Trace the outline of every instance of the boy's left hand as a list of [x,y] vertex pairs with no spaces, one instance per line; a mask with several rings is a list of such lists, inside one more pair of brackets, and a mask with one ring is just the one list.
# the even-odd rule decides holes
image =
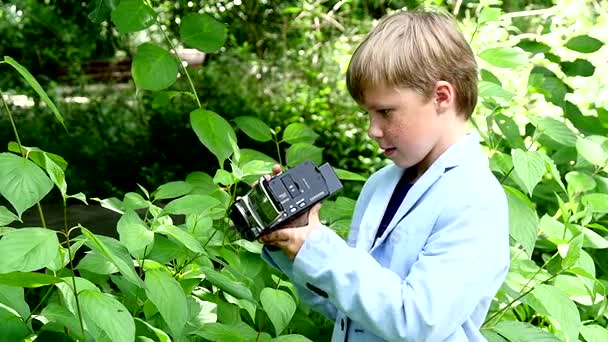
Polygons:
[[288,228],[282,228],[260,237],[262,243],[278,247],[292,260],[294,259],[306,239],[313,230],[317,229],[320,223],[319,212],[321,204],[317,203],[307,211],[286,225]]

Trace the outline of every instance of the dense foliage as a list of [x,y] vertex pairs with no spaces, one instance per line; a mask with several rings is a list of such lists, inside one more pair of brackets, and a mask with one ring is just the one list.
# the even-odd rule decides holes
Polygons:
[[[327,341],[332,324],[300,303],[289,281],[260,260],[260,244],[238,239],[226,214],[231,202],[260,175],[268,172],[275,161],[290,167],[305,159],[331,161],[350,188],[323,206],[322,219],[341,234],[346,235],[358,184],[385,162],[376,156],[374,145],[365,136],[365,117],[346,96],[342,74],[353,47],[372,23],[364,17],[379,17],[386,9],[383,2],[334,2],[269,2],[259,6],[256,2],[212,1],[206,6],[177,2],[179,11],[169,11],[164,1],[153,7],[143,0],[98,0],[91,3],[91,22],[107,22],[122,38],[150,32],[133,40],[132,76],[137,92],[121,98],[120,90],[111,88],[90,103],[104,114],[90,117],[70,105],[54,105],[61,92],[49,96],[33,75],[39,73],[8,55],[0,61],[1,72],[23,79],[41,104],[43,115],[9,106],[0,93],[2,109],[14,139],[0,156],[0,193],[7,204],[0,207],[0,334],[10,340],[160,341]],[[599,39],[608,27],[608,4],[594,1],[563,1],[539,12],[504,13],[489,0],[480,6],[467,1],[460,12],[463,30],[476,51],[481,70],[480,102],[471,122],[483,138],[493,171],[502,183],[509,200],[512,265],[507,279],[497,296],[481,332],[491,341],[566,340],[602,341],[608,339],[608,260],[605,251],[608,246],[608,88],[602,82],[608,74],[605,43]],[[116,195],[97,198],[98,193],[73,194],[82,184],[68,184],[73,159],[110,149],[109,155],[126,154],[133,163],[146,163],[145,154],[152,144],[170,144],[167,155],[148,168],[149,180],[133,174],[122,175],[141,185],[132,191],[112,188],[116,183],[105,180]],[[115,238],[96,234],[83,226],[47,227],[41,209],[41,227],[14,228],[24,212],[53,194],[64,206],[75,201],[96,202],[119,215]],[[207,53],[205,68],[186,68],[172,52],[181,45]],[[55,136],[69,130],[85,148],[58,156]],[[183,154],[201,162],[173,167],[169,154]],[[22,139],[22,122],[31,122],[40,140]],[[268,30],[259,30],[247,20],[252,13]],[[163,182],[155,175],[170,167]],[[102,130],[71,129],[98,125]],[[140,127],[158,127],[152,135]],[[163,139],[175,134],[182,143]],[[98,137],[90,133],[108,130]]]

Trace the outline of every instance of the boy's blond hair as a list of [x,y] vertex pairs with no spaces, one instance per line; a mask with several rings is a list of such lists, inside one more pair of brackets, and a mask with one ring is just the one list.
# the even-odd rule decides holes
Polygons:
[[397,13],[384,17],[358,47],[351,58],[346,77],[347,87],[351,95],[357,102],[362,103],[364,91],[370,87],[381,86],[407,88],[415,90],[429,99],[437,81],[447,81],[454,87],[456,94],[456,110],[468,119],[474,110],[477,100],[477,65],[472,50],[462,34],[458,29],[455,20],[448,14],[435,11],[411,11]]

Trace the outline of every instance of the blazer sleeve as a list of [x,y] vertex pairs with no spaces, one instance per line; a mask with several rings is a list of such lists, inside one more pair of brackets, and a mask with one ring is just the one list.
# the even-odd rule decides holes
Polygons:
[[[296,277],[294,277],[293,262],[281,251],[272,251],[265,245],[262,251],[262,258],[271,266],[287,275],[293,283],[300,299],[309,306],[332,320],[336,320],[337,310],[334,304],[328,300],[328,293],[309,282],[298,282]],[[356,242],[356,237],[360,223],[364,210],[368,203],[370,195],[369,190],[373,183],[375,178],[373,175],[364,185],[360,195],[356,203],[348,241],[349,246],[354,246]],[[337,234],[335,237],[343,243],[346,243]]]
[[[508,270],[509,257],[508,238],[508,211],[505,195],[500,186],[496,185],[497,190],[490,196],[468,196],[466,200],[449,195],[442,205],[451,206],[442,210],[422,252],[405,279],[389,269],[383,267],[365,250],[350,247],[331,230],[323,226],[311,233],[294,260],[291,276],[295,283],[310,283],[327,293],[329,300],[339,310],[374,334],[390,341],[442,341],[460,328],[481,302],[490,300],[501,285]],[[398,248],[407,248],[405,243]]]

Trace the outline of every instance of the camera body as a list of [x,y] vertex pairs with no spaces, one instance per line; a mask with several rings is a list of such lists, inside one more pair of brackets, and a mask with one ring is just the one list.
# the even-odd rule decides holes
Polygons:
[[306,161],[268,180],[261,176],[258,184],[245,195],[237,198],[231,209],[230,216],[240,235],[247,240],[252,241],[286,223],[322,200],[342,189],[343,186],[331,166],[326,163],[317,168],[312,162]]

